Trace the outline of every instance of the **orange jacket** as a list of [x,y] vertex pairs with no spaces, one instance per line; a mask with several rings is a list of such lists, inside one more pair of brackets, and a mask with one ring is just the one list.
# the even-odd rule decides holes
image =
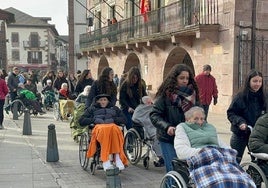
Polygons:
[[100,143],[101,147],[101,153],[100,155],[101,161],[105,162],[105,161],[109,160],[109,154],[114,154],[118,153],[123,164],[126,165],[128,164],[128,161],[124,153],[123,147],[124,141],[123,135],[121,130],[116,124],[112,123],[110,124],[99,124],[95,125],[94,129],[93,129],[91,138],[89,148],[87,152],[87,157],[89,158],[93,156],[96,152],[97,148],[97,143]]

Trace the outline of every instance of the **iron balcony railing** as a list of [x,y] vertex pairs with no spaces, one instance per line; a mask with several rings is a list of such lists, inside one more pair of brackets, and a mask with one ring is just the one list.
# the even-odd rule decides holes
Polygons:
[[218,24],[219,20],[218,15],[218,0],[209,1],[197,0],[182,0],[161,8],[157,10],[151,11],[144,15],[140,15],[129,18],[121,21],[117,23],[80,35],[80,49],[89,51],[98,49],[98,47],[113,45],[113,46],[120,45],[120,43],[123,43],[140,40],[157,38],[158,39],[167,35],[185,30],[187,28],[195,27],[199,25]]
[[23,41],[23,47],[26,48],[45,48],[46,46],[46,41],[39,41],[36,43],[34,43],[30,41]]

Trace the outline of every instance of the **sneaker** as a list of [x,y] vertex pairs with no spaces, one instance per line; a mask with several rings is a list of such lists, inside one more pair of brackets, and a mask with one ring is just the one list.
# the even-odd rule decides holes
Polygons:
[[153,162],[155,167],[162,167],[166,164],[164,164],[164,160],[161,156],[161,159],[160,157],[158,161],[155,161]]

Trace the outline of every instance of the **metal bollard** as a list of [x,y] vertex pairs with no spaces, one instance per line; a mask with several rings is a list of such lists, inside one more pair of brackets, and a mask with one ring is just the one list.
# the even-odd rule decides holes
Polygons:
[[25,109],[24,114],[23,130],[23,135],[32,135],[31,121],[30,117],[30,113],[29,109]]
[[13,120],[18,120],[18,102],[13,102],[15,103],[11,104],[13,107],[14,108],[11,107],[13,110],[12,114],[13,112]]
[[49,162],[57,162],[59,160],[59,156],[58,151],[56,135],[55,126],[54,124],[50,124],[48,127],[47,150],[47,157],[46,161]]
[[114,166],[111,168],[106,169],[106,188],[121,188],[121,181],[119,176],[119,172],[120,172],[119,168],[115,166]]

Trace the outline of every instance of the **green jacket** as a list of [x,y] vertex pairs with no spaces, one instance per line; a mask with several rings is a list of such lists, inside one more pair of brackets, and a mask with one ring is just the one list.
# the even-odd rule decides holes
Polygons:
[[33,92],[26,89],[22,89],[19,91],[19,95],[22,96],[23,96],[27,99],[31,100],[35,100],[36,98],[35,94]]
[[251,152],[256,153],[267,153],[268,155],[268,113],[266,113],[258,119],[253,129],[249,139],[249,147]]
[[202,148],[206,146],[219,146],[218,141],[216,129],[215,127],[207,123],[205,123],[200,127],[199,125],[195,124],[186,123],[182,123],[181,125],[184,129],[189,139],[192,148]]

